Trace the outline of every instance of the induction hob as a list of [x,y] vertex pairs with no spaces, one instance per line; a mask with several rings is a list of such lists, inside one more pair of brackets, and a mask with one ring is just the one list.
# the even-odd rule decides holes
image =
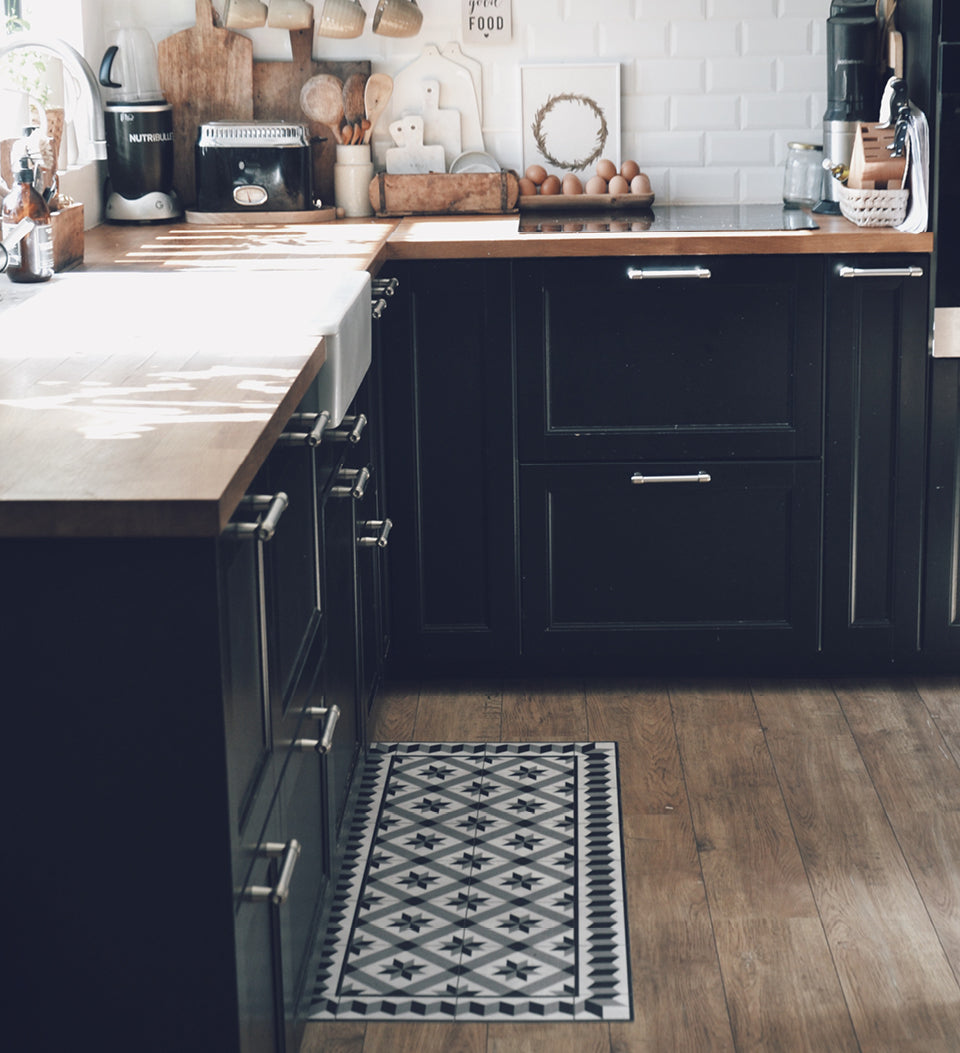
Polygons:
[[520,213],[519,233],[595,233],[732,232],[810,230],[819,227],[812,215],[801,209],[789,209],[778,205],[756,204],[732,205],[676,205],[658,206],[647,209],[578,210],[568,198],[563,207],[556,210],[540,209]]

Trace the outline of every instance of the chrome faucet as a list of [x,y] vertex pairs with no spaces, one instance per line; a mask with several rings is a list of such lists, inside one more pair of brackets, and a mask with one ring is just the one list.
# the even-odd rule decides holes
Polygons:
[[0,57],[15,50],[29,49],[49,51],[61,60],[74,73],[81,85],[85,84],[88,88],[86,101],[92,160],[105,160],[107,156],[104,116],[99,88],[95,74],[80,53],[67,42],[59,38],[44,38],[21,34],[15,34],[0,44]]

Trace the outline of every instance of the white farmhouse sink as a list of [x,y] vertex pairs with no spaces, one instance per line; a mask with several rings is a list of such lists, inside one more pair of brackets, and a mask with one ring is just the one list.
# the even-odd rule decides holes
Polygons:
[[340,424],[371,364],[371,279],[368,272],[349,272],[319,273],[315,275],[317,287],[314,309],[318,333],[325,338],[326,361],[317,377],[318,411],[328,410],[330,416],[329,427],[334,428]]

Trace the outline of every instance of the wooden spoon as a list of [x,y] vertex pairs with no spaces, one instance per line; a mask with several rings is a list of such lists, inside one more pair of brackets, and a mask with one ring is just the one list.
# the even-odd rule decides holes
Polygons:
[[300,99],[301,110],[311,119],[329,127],[337,143],[342,144],[343,140],[340,129],[344,117],[343,100],[343,83],[339,78],[328,74],[319,74],[308,79],[301,88]]
[[363,142],[369,144],[376,122],[382,114],[392,94],[393,88],[393,79],[389,75],[381,73],[374,73],[367,80],[364,92],[364,107],[369,126],[364,130]]
[[352,142],[358,142],[357,130],[364,116],[364,91],[367,78],[364,74],[355,73],[348,76],[344,82],[342,91],[343,101],[343,114],[346,121],[351,127]]

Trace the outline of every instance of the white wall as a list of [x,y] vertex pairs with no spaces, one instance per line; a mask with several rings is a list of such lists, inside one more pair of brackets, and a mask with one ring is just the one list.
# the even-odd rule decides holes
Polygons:
[[[826,99],[825,21],[829,12],[830,0],[513,0],[513,39],[509,45],[464,45],[464,52],[482,61],[485,147],[506,167],[521,167],[520,65],[525,63],[616,62],[621,65],[621,156],[635,158],[650,176],[659,202],[779,202],[786,141],[822,142],[821,121]],[[377,0],[360,0],[369,15],[362,37],[346,41],[326,40],[316,58],[370,58],[374,69],[393,74],[411,61],[425,44],[461,41],[461,0],[418,0],[425,17],[418,37],[396,40],[372,34],[372,16]],[[194,22],[194,0],[87,0],[102,5],[102,24],[107,31],[112,24],[144,24],[157,40]],[[289,54],[285,32],[263,28],[252,32],[257,57],[274,58]]]

